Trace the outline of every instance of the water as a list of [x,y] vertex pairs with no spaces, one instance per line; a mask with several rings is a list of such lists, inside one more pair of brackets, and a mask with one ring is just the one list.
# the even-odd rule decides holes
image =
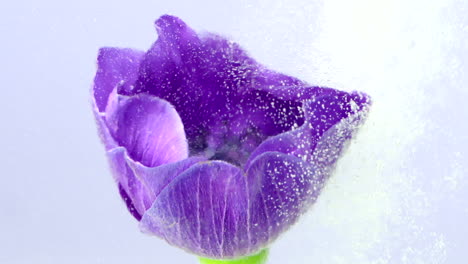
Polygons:
[[465,263],[468,232],[467,156],[468,134],[466,99],[468,95],[468,35],[468,2],[455,0],[437,1],[347,1],[343,0],[311,1],[260,0],[256,1],[163,1],[131,3],[127,1],[63,3],[50,1],[12,1],[0,11],[0,28],[6,39],[0,44],[5,53],[0,65],[3,90],[1,143],[4,190],[0,193],[1,215],[0,262],[5,263],[126,263],[132,262],[159,263],[169,259],[175,263],[195,263],[195,258],[154,238],[140,234],[136,223],[124,208],[105,162],[104,154],[97,137],[89,103],[89,89],[94,73],[97,48],[103,46],[117,46],[147,49],[156,37],[152,22],[163,13],[177,14],[196,29],[221,33],[240,43],[255,58],[269,67],[301,78],[311,83],[347,90],[361,90],[373,96],[374,104],[368,120],[341,160],[334,176],[313,208],[301,221],[271,247],[271,263]]

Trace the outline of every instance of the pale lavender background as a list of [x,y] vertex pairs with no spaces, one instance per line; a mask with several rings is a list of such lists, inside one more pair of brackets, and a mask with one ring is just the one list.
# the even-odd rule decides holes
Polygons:
[[3,1],[0,5],[0,82],[2,89],[0,142],[2,175],[0,198],[0,263],[197,263],[194,257],[168,245],[159,239],[140,234],[135,221],[125,209],[111,178],[91,113],[89,91],[94,73],[97,48],[104,46],[148,48],[157,37],[152,23],[160,14],[169,13],[179,16],[196,29],[219,32],[239,42],[256,58],[271,67],[300,77],[312,83],[366,91],[374,97],[375,106],[368,122],[354,142],[338,168],[337,173],[312,211],[272,247],[271,263],[466,263],[468,243],[467,119],[468,73],[468,5],[466,1],[349,1],[331,0],[312,4],[307,1],[247,1],[49,1]]

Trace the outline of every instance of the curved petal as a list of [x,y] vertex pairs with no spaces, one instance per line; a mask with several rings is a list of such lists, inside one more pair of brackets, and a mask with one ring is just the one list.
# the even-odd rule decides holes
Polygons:
[[128,209],[137,220],[141,220],[141,216],[150,208],[153,202],[159,194],[173,179],[195,164],[205,159],[198,157],[192,157],[181,161],[150,168],[145,166],[138,162],[136,162],[129,157],[126,149],[122,147],[109,150],[107,154],[112,172],[115,179],[118,184],[120,194],[122,198],[126,203]]
[[219,37],[211,35],[206,37],[200,37],[188,26],[178,18],[166,15],[161,17],[155,22],[158,33],[158,39],[147,53],[143,59],[135,92],[147,92],[171,102],[177,110],[184,124],[188,138],[192,148],[198,150],[203,149],[204,139],[213,119],[226,113],[230,99],[228,95],[234,93],[235,89],[239,88],[242,81],[241,75],[248,74],[248,69],[243,70],[250,58],[235,44]]
[[119,183],[118,184],[119,194],[125,203],[127,207],[127,208],[133,217],[139,221],[141,220],[142,214],[144,212],[138,210],[135,206],[134,199],[132,199],[130,195],[127,192],[125,187]]
[[140,224],[143,231],[163,238],[172,244],[198,255],[213,258],[229,258],[241,256],[250,253],[247,223],[247,213],[248,203],[245,178],[240,169],[225,162],[219,161],[210,161],[195,165],[180,175],[174,180],[162,191],[148,211],[144,214]]
[[109,150],[118,147],[117,143],[115,141],[110,133],[105,120],[105,115],[97,111],[99,110],[94,106],[93,109],[93,113],[97,127],[98,130],[98,134],[106,150]]
[[[164,16],[156,21],[159,38],[147,53],[142,61],[135,89],[131,94],[142,93],[149,93],[168,101],[175,107],[181,118],[184,125],[191,152],[198,153],[218,152],[228,145],[236,145],[240,153],[249,153],[266,138],[290,130],[294,125],[299,126],[305,122],[301,110],[302,101],[294,100],[283,100],[270,93],[266,87],[286,85],[305,85],[297,79],[269,71],[249,57],[247,53],[235,43],[213,34],[198,35],[180,19],[169,16]],[[230,157],[225,153],[219,153],[218,157],[225,157],[229,161],[238,159],[234,164],[242,164],[246,159],[245,155]]]
[[290,154],[298,158],[305,160],[310,156],[312,152],[311,145],[311,141],[309,137],[310,133],[305,125],[300,128],[295,130],[286,132],[276,136],[269,138],[260,144],[252,153],[245,164],[244,168],[248,169],[254,160],[259,156],[265,153],[270,152],[277,152],[285,154]]
[[[303,102],[307,100],[312,100],[319,97],[326,96],[331,96],[335,95],[337,90],[332,88],[323,87],[315,86],[310,86],[306,84],[302,83],[297,83],[290,81],[286,81],[284,82],[279,79],[281,81],[276,81],[279,77],[274,76],[283,76],[283,74],[273,73],[273,80],[269,82],[264,81],[267,84],[258,86],[258,89],[264,90],[278,98],[282,100],[291,101],[296,101]],[[286,78],[290,76],[285,76],[281,78]]]
[[98,69],[94,80],[93,93],[94,101],[99,112],[103,112],[105,110],[108,100],[110,94],[119,83],[124,82],[128,85],[133,85],[137,77],[139,65],[144,54],[144,52],[132,49],[110,48],[106,47],[99,50],[97,62]]
[[315,145],[311,154],[306,156],[310,162],[314,164],[315,168],[328,178],[335,166],[337,161],[358,129],[363,123],[367,117],[368,111],[368,105],[355,112],[350,113],[347,117],[340,120],[335,124],[329,128],[315,141]]
[[343,119],[362,111],[367,111],[368,107],[370,104],[370,99],[367,95],[355,92],[349,93],[342,91],[334,90],[326,95],[317,97],[312,100],[306,101],[305,108],[306,123],[308,124],[312,133],[311,136],[317,140],[326,131]]
[[299,216],[316,198],[323,184],[324,178],[314,172],[307,163],[295,157],[279,153],[268,152],[260,156],[253,162],[245,176],[240,169],[222,161],[211,161],[195,165],[181,174],[166,187],[155,200],[151,208],[144,214],[140,224],[143,231],[163,238],[170,243],[200,256],[223,259],[243,256],[255,253],[277,238],[279,234],[296,221]]
[[139,221],[147,208],[149,208],[152,202],[146,188],[135,175],[135,174],[128,164],[126,159],[127,154],[125,148],[121,147],[117,147],[107,152],[107,155],[112,173],[119,187],[119,192],[122,198],[125,202],[131,214]]
[[[309,93],[300,95],[310,97],[304,102],[305,123],[298,129],[281,134],[267,139],[254,150],[245,165],[246,169],[254,159],[263,153],[270,151],[275,151],[287,154],[291,154],[297,157],[305,160],[318,162],[325,158],[329,159],[328,166],[334,165],[330,159],[333,157],[334,162],[338,158],[345,144],[351,137],[354,132],[358,129],[360,124],[364,121],[370,105],[370,98],[364,94],[344,92],[328,88],[311,89]],[[283,94],[287,97],[286,90]]]
[[136,96],[130,97],[119,95],[115,89],[113,93],[110,97],[109,103],[106,109],[106,117],[107,125],[113,137],[119,145],[125,147],[132,159],[150,167],[158,166],[164,164],[179,161],[188,157],[188,148],[184,132],[184,128],[179,116],[174,108],[166,101],[150,95],[142,94]]
[[324,184],[325,178],[306,162],[293,156],[275,152],[267,152],[257,157],[252,163],[247,172],[248,186],[250,204],[249,207],[249,232],[252,239],[251,248],[254,249],[262,248],[266,245],[274,240],[284,231],[297,221],[298,217],[317,199],[318,195]]
[[[296,87],[303,89],[305,85],[305,83],[298,79],[294,77],[273,71],[263,67],[256,71],[254,76],[255,80],[255,89],[261,90],[266,89],[270,92],[271,90],[284,88],[288,90],[293,89]],[[279,95],[281,94],[276,94]]]
[[130,157],[126,157],[127,163],[134,173],[135,175],[145,188],[151,201],[154,201],[161,191],[173,180],[180,174],[192,166],[198,163],[207,160],[202,157],[191,157],[177,162],[166,164],[160,166],[154,167],[147,167],[142,164],[138,162],[133,161]]

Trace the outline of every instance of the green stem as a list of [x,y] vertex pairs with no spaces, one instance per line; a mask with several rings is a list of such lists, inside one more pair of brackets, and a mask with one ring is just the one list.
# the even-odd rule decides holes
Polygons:
[[243,258],[230,260],[220,260],[201,258],[200,256],[200,264],[265,264],[267,259],[268,253],[268,249],[264,249],[257,254],[255,255]]

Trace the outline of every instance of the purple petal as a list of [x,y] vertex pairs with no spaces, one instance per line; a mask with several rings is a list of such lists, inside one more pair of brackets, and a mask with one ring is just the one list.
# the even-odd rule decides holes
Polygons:
[[284,231],[290,226],[295,223],[298,218],[316,199],[324,183],[325,178],[306,162],[293,156],[275,152],[267,152],[257,157],[247,171],[249,196],[250,197],[249,218],[249,231],[251,239],[251,249],[255,249],[262,248],[274,240]]
[[115,141],[110,133],[105,120],[105,115],[102,115],[104,114],[98,112],[98,110],[95,105],[94,107],[93,105],[93,112],[98,130],[98,134],[105,147],[106,150],[109,150],[118,147],[117,143]]
[[140,221],[142,217],[142,211],[138,211],[138,210],[135,206],[134,199],[132,199],[123,186],[119,183],[118,185],[119,193],[121,197],[125,203],[128,209],[132,216],[134,216],[137,221]]
[[169,16],[164,16],[156,21],[159,38],[143,59],[135,92],[148,92],[172,103],[177,110],[183,121],[189,141],[194,149],[198,150],[204,148],[204,138],[214,117],[225,114],[230,99],[228,95],[236,89],[233,79],[239,80],[238,76],[245,73],[236,71],[236,66],[243,66],[243,59],[249,59],[236,45],[218,37],[201,38],[180,19]]
[[143,58],[144,52],[131,49],[107,48],[100,48],[98,56],[98,69],[94,80],[93,95],[95,103],[99,112],[103,112],[105,110],[108,100],[110,94],[116,86],[120,83],[133,84],[137,77],[138,67],[142,58]]
[[149,193],[145,187],[135,175],[135,174],[128,164],[126,159],[127,154],[125,149],[121,147],[110,150],[107,154],[112,173],[119,186],[119,191],[129,210],[136,219],[140,220],[146,209],[150,207],[152,203]]
[[[252,152],[266,138],[288,131],[294,126],[299,126],[303,124],[302,102],[296,98],[281,99],[273,93],[269,93],[269,88],[293,86],[305,87],[304,83],[292,77],[269,71],[249,57],[237,44],[215,35],[198,35],[177,17],[164,16],[156,21],[159,38],[142,60],[138,79],[133,90],[126,93],[130,95],[138,93],[149,93],[166,100],[173,105],[179,114],[184,125],[191,153],[211,153],[213,159],[220,158],[241,166]],[[225,149],[236,149],[236,155],[227,154]]]
[[170,243],[200,256],[215,258],[225,258],[241,256],[249,253],[249,242],[247,223],[247,214],[248,202],[245,178],[240,169],[222,161],[209,161],[194,166],[180,175],[165,189],[159,195],[152,206],[144,215],[140,223],[143,231],[156,235],[165,239]]
[[249,168],[252,162],[259,156],[265,153],[270,152],[277,152],[285,154],[290,154],[301,159],[306,160],[308,156],[312,153],[313,149],[311,147],[311,141],[309,137],[310,132],[309,131],[307,125],[303,125],[302,127],[293,131],[289,131],[273,137],[269,138],[263,142],[254,150],[245,164],[243,168]]
[[306,101],[305,110],[305,114],[308,125],[309,123],[312,138],[316,140],[327,130],[349,116],[367,110],[370,103],[370,99],[367,95],[354,92],[350,93],[336,90],[332,90],[329,94],[315,98],[309,101]]
[[193,166],[180,175],[167,186],[156,199],[152,206],[144,215],[140,223],[143,231],[164,238],[170,243],[197,255],[213,258],[231,258],[252,254],[263,248],[283,231],[296,221],[298,217],[316,198],[323,184],[323,177],[313,174],[313,170],[303,161],[295,157],[277,153],[265,153],[255,160],[245,176],[240,169],[222,161],[215,161],[198,164]]
[[161,191],[180,174],[195,164],[207,160],[202,157],[191,157],[186,159],[176,162],[155,167],[147,167],[138,162],[135,162],[129,158],[127,158],[127,162],[130,167],[136,176],[146,189],[151,201],[154,201]]
[[115,92],[110,96],[109,103],[106,109],[106,119],[108,127],[111,133],[120,146],[125,147],[132,159],[150,167],[157,166],[182,160],[188,157],[188,149],[183,126],[179,116],[173,107],[167,102],[151,95],[141,94],[137,96],[129,97],[119,95]]
[[[316,87],[301,95],[310,97],[305,102],[304,108],[306,122],[298,129],[281,134],[266,140],[252,153],[245,165],[248,169],[250,162],[263,153],[271,151],[275,151],[287,154],[291,154],[305,160],[318,162],[325,158],[329,159],[328,166],[332,166],[340,155],[342,150],[346,143],[364,120],[367,113],[370,102],[369,97],[363,94],[342,92],[334,89]],[[287,96],[286,91],[283,96]]]
[[192,157],[181,161],[150,168],[143,165],[131,159],[124,148],[120,147],[108,152],[108,157],[114,177],[117,182],[119,187],[119,191],[129,210],[136,219],[140,220],[145,211],[150,208],[153,202],[159,194],[173,179],[195,164],[205,159],[198,157]]
[[317,100],[306,105],[308,125],[310,132],[311,143],[313,150],[312,154],[308,160],[314,164],[315,168],[325,175],[329,175],[334,168],[336,163],[354,134],[366,119],[371,102],[369,97],[364,94],[352,93],[334,97],[324,97]]

